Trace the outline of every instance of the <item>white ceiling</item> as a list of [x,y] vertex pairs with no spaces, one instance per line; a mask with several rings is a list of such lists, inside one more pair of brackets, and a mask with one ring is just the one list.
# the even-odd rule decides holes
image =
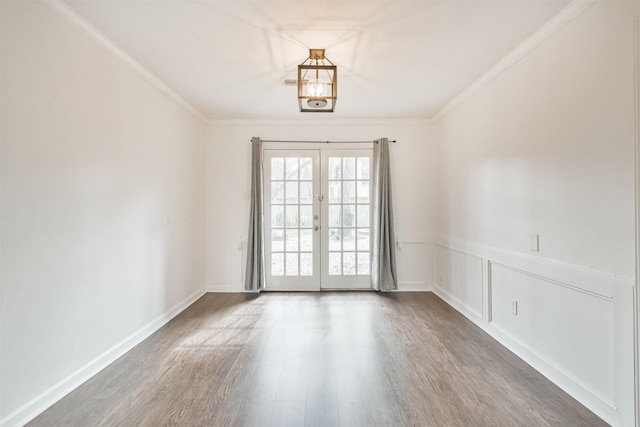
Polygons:
[[467,1],[379,0],[238,0],[168,1],[146,0],[65,0],[74,10],[132,56],[209,119],[293,119],[327,114],[298,113],[297,89],[282,85],[283,78],[295,78],[298,64],[308,56],[308,48],[326,48],[326,56],[338,65],[339,92],[335,113],[326,113],[337,118],[428,118],[432,116],[568,4],[569,0],[471,0]]

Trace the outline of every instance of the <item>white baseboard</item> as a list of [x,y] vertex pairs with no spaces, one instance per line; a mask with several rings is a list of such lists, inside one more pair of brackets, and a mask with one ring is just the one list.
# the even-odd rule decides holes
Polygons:
[[[433,289],[424,282],[399,282],[398,287],[400,288],[395,292],[429,292]],[[206,288],[206,292],[215,293],[242,293],[248,291],[227,285],[222,285],[218,286],[211,286]]]
[[434,288],[433,292],[442,299],[459,312],[479,326],[482,327],[482,314],[473,309],[468,305],[464,303],[453,295],[437,285]]
[[233,286],[226,284],[227,285],[222,285],[208,286],[205,290],[206,292],[215,293],[237,293],[244,292],[244,289],[239,288],[235,286]]
[[440,298],[467,318],[516,355],[597,415],[612,426],[618,425],[618,414],[614,404],[590,388],[568,374],[554,363],[528,347],[498,328],[483,321],[482,317],[444,290],[436,286],[433,292]]
[[144,340],[193,303],[206,292],[200,289],[175,306],[146,325],[72,374],[55,385],[15,410],[0,421],[0,427],[18,427],[26,424],[89,379]]
[[398,292],[428,292],[433,289],[425,282],[421,281],[400,281],[398,284]]
[[595,390],[588,386],[578,379],[568,373],[552,361],[546,358],[536,351],[528,346],[522,343],[510,334],[495,326],[490,324],[485,328],[481,328],[495,339],[555,384],[608,423],[613,426],[618,426],[618,413],[613,402],[610,401]]

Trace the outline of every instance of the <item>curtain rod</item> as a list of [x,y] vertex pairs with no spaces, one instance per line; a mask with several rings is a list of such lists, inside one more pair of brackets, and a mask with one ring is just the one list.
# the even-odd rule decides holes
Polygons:
[[[325,140],[321,141],[305,140],[261,140],[262,142],[273,143],[324,143],[328,144],[333,143],[342,143],[346,144],[357,143],[376,143],[376,140],[360,141],[333,141]],[[396,140],[389,140],[388,142],[392,143],[396,143]]]

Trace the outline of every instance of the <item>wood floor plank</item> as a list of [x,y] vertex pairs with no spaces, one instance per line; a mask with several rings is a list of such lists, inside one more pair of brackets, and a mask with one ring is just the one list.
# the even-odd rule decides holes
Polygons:
[[207,294],[161,329],[32,421],[28,426],[310,426],[335,427],[388,426],[604,426],[604,422],[431,293],[322,292],[309,293]]

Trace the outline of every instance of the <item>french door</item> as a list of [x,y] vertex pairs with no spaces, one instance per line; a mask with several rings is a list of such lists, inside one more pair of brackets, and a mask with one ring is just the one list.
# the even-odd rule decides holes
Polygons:
[[295,291],[329,289],[367,289],[371,287],[370,267],[371,229],[371,199],[370,176],[371,150],[264,150],[264,210],[266,289]]
[[264,150],[264,212],[266,283],[266,290],[320,290],[320,204],[321,198],[319,177],[320,171],[320,154],[318,150]]

